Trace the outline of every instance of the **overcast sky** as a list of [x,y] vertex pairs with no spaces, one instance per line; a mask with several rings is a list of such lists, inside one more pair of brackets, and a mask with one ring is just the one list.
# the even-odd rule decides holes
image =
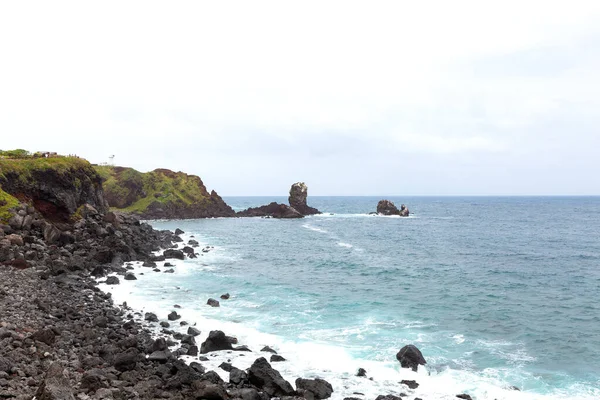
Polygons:
[[75,153],[94,162],[104,162],[114,153],[116,163],[144,171],[162,167],[200,175],[207,186],[223,195],[285,195],[293,182],[306,181],[311,195],[391,195],[600,194],[600,1],[475,1],[309,2],[151,2],[134,2],[3,2],[0,6],[0,149],[20,148]]

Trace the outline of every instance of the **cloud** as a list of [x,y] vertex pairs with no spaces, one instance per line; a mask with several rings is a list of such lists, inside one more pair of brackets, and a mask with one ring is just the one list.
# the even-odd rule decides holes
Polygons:
[[[166,167],[200,174],[207,183],[225,194],[278,193],[293,180],[312,181],[320,194],[347,193],[350,186],[355,194],[384,193],[393,185],[409,193],[471,194],[485,188],[482,193],[600,193],[582,178],[575,183],[557,185],[544,178],[556,173],[545,159],[580,158],[567,168],[570,174],[589,178],[588,170],[600,167],[588,146],[596,144],[600,85],[599,69],[600,3],[592,1],[507,1],[500,3],[466,1],[426,3],[381,1],[369,2],[260,2],[228,4],[184,1],[171,4],[150,1],[106,2],[97,5],[78,2],[39,2],[34,8],[17,1],[0,5],[0,49],[4,61],[0,66],[0,148],[47,149],[79,154],[97,162],[114,153],[118,162],[142,169]],[[396,180],[399,171],[411,170],[413,175],[401,183]],[[455,176],[463,176],[451,186]]]

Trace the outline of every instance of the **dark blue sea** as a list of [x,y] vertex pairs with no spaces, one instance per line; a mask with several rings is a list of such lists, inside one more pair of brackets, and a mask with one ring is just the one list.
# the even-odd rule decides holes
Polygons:
[[[379,197],[309,197],[309,204],[325,213],[299,220],[246,218],[151,222],[156,229],[184,229],[186,241],[191,237],[214,248],[196,259],[180,262],[174,274],[146,274],[132,284],[130,295],[146,307],[167,308],[180,303],[183,314],[207,330],[220,327],[257,351],[262,344],[274,346],[288,361],[276,365],[286,377],[320,376],[330,381],[336,390],[334,398],[350,396],[368,399],[377,394],[406,392],[410,398],[452,398],[459,393],[468,393],[478,399],[600,399],[600,197],[390,197],[398,206],[404,202],[412,212],[409,218],[373,216]],[[394,355],[403,345],[412,343],[421,349],[428,363],[416,373],[401,369]],[[285,197],[231,197],[224,200],[237,210],[274,201],[287,202]],[[205,306],[206,299],[228,291],[232,296],[217,309]],[[398,383],[402,379],[415,379],[422,385],[413,392]],[[354,376],[359,367],[365,368],[372,381]],[[238,357],[240,366],[252,361],[251,356]]]

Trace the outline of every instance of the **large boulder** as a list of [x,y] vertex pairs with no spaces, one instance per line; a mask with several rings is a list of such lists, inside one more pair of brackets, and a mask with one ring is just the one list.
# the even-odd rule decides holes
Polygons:
[[394,205],[394,203],[388,200],[380,200],[377,205],[377,213],[383,215],[389,216],[393,215],[397,215],[405,217],[409,216],[409,211],[407,207],[402,203],[400,210]]
[[290,189],[289,196],[288,200],[291,207],[295,209],[303,215],[321,214],[321,212],[315,208],[311,207],[307,205],[307,185],[303,182],[297,182],[292,185]]
[[288,206],[284,204],[280,204],[273,202],[267,205],[259,207],[251,208],[238,212],[236,215],[242,217],[262,217],[285,218],[283,219],[292,218],[303,218],[302,214],[292,207]]
[[290,383],[283,378],[277,370],[273,369],[265,358],[261,357],[256,360],[248,370],[248,379],[251,384],[262,390],[271,397],[290,396],[294,394],[294,390]]
[[171,259],[171,258],[175,259],[184,260],[185,258],[184,253],[180,250],[172,249],[168,249],[163,252],[163,256],[167,259]]
[[221,331],[217,330],[210,332],[207,338],[201,345],[200,353],[205,354],[209,352],[223,350],[232,350],[232,345],[225,334]]
[[36,400],[75,400],[69,379],[67,377],[64,369],[58,362],[54,362],[50,366],[44,378],[35,395]]
[[325,399],[330,397],[333,392],[333,389],[330,383],[324,380],[319,378],[313,379],[308,379],[298,378],[295,383],[298,391],[303,390],[306,394],[306,392],[310,392],[315,399]]
[[420,350],[415,346],[413,344],[404,346],[396,355],[397,360],[401,363],[401,368],[410,368],[414,371],[417,371],[419,365],[425,365],[426,361],[423,356]]

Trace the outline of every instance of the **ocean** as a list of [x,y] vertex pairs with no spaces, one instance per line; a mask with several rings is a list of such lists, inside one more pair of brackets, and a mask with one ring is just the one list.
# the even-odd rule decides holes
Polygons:
[[[398,205],[405,203],[412,212],[409,218],[373,216],[379,197],[309,197],[309,204],[324,213],[298,220],[254,218],[225,218],[178,221],[149,221],[156,229],[183,229],[185,242],[192,237],[211,250],[194,259],[176,262],[175,273],[157,273],[136,264],[137,281],[126,281],[112,288],[114,298],[138,309],[157,312],[163,320],[177,303],[183,319],[201,329],[204,337],[210,330],[221,329],[252,349],[253,353],[227,353],[212,357],[207,366],[216,368],[225,359],[240,368],[248,367],[257,356],[269,357],[258,350],[268,344],[289,361],[272,364],[293,384],[296,377],[321,377],[334,385],[333,400],[348,397],[373,399],[379,394],[407,394],[409,399],[452,399],[458,393],[468,393],[476,399],[600,399],[600,197],[388,197]],[[400,367],[395,355],[406,343],[418,346],[428,363],[416,373]],[[229,197],[224,200],[237,210],[276,201],[288,203],[285,197]],[[206,306],[208,297],[217,298],[226,291],[232,295],[217,308]],[[398,382],[403,379],[414,379],[421,385],[413,391]],[[358,368],[366,369],[368,378],[355,377]]]

